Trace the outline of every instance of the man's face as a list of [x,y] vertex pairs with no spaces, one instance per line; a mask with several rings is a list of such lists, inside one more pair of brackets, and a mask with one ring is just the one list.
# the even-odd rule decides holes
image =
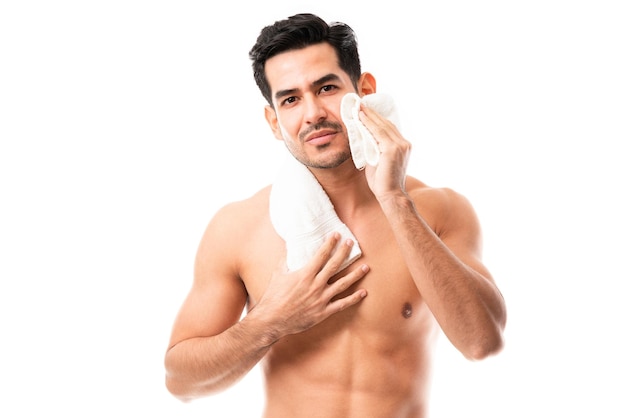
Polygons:
[[271,89],[273,108],[266,106],[266,117],[276,137],[284,141],[290,152],[305,165],[318,168],[333,168],[350,158],[350,153],[347,134],[340,116],[340,103],[344,95],[349,92],[354,92],[354,88],[347,74],[339,67],[337,55],[330,45],[324,43],[282,53],[267,60],[265,67],[266,76]]

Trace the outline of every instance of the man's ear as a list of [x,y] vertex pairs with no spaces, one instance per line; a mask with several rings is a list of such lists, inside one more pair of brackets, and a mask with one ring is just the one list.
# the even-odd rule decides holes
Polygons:
[[371,94],[376,92],[376,81],[373,75],[370,73],[364,72],[360,77],[358,83],[359,90],[358,92],[361,97],[365,95]]
[[276,139],[283,140],[282,131],[281,131],[275,109],[274,109],[269,105],[265,105],[265,117]]

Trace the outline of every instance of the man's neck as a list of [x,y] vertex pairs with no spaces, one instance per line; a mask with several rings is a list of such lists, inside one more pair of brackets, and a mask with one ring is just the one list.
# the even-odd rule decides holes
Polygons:
[[356,212],[359,208],[372,203],[375,199],[367,183],[365,171],[360,171],[355,168],[351,160],[348,160],[340,166],[332,169],[321,169],[309,168],[325,191],[334,206],[336,211],[340,217],[345,216],[350,216]]

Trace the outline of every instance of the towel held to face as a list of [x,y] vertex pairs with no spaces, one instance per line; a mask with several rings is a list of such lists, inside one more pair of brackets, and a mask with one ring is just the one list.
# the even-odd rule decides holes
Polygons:
[[366,165],[377,166],[380,156],[380,151],[377,143],[372,135],[359,118],[359,114],[361,103],[374,110],[384,117],[390,120],[395,126],[399,128],[399,120],[397,111],[393,100],[390,95],[381,93],[375,93],[367,95],[361,98],[356,93],[348,93],[342,98],[340,111],[342,119],[346,127],[348,135],[352,158],[357,169],[362,170]]
[[[272,186],[269,204],[270,219],[276,231],[286,243],[286,267],[291,271],[304,267],[313,257],[331,233],[337,232],[342,236],[342,240],[351,239],[354,243],[349,255],[338,271],[345,269],[363,254],[356,238],[347,226],[338,217],[332,203],[324,190],[310,170],[289,154],[278,172],[278,176]],[[361,101],[397,125],[397,116],[394,104],[389,96],[377,93],[360,98],[357,94],[349,93],[341,100],[341,115],[347,130],[351,152],[357,169],[363,169],[366,164],[377,165],[380,153],[377,144],[371,134],[358,118]]]

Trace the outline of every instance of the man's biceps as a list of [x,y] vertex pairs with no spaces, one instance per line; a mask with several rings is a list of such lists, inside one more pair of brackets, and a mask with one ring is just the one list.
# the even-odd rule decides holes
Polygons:
[[222,280],[216,280],[210,284],[206,283],[194,285],[185,302],[181,315],[183,321],[187,322],[188,326],[198,327],[198,332],[205,336],[218,334],[234,324],[239,320],[245,306],[247,299],[247,295],[242,285]]

